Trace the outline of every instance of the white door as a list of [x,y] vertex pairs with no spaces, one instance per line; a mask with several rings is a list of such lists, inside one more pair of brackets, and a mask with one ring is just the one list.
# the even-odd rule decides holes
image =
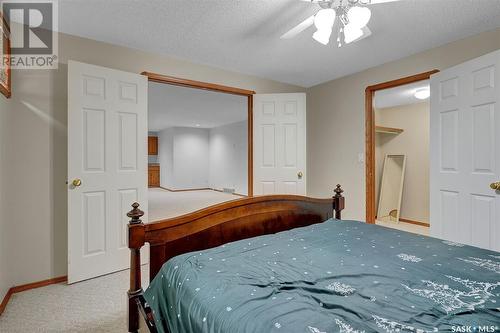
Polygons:
[[431,116],[430,147],[431,161],[430,182],[431,186],[430,201],[430,220],[432,236],[489,249],[500,251],[500,192],[491,189],[489,184],[500,180],[500,50],[440,72],[431,78]]
[[[130,251],[127,246],[127,226],[128,220],[125,215],[131,208],[131,204],[135,201],[140,202],[142,210],[147,211],[147,78],[144,76],[77,62],[69,60],[68,67],[68,250],[68,282],[71,283],[128,268]],[[143,221],[147,221],[146,214]]]
[[254,132],[253,138],[254,156],[254,195],[281,194],[289,194],[306,195],[306,95],[302,92],[292,94],[258,94],[254,96],[253,124]]

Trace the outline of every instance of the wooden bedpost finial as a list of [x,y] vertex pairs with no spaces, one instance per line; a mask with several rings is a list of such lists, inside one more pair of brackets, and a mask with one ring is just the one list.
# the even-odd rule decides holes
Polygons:
[[336,188],[334,190],[335,194],[333,198],[333,208],[335,212],[335,218],[339,220],[341,219],[341,213],[345,206],[345,199],[342,194],[345,191],[342,189],[340,184],[337,184]]
[[132,205],[133,209],[129,212],[128,211],[127,216],[131,218],[130,223],[132,225],[137,224],[141,224],[143,220],[139,219],[144,215],[144,212],[143,211],[139,209],[139,203],[135,202]]
[[334,190],[336,199],[337,198],[342,197],[342,193],[345,191],[342,189],[340,184],[337,184],[335,189]]
[[129,238],[128,245],[131,251],[130,272],[130,288],[128,292],[128,297],[129,301],[128,308],[128,332],[138,332],[139,324],[139,311],[136,298],[142,295],[141,280],[141,270],[140,249],[144,244],[144,226],[140,218],[144,215],[143,211],[139,209],[139,203],[135,202],[132,205],[132,210],[126,214],[131,219],[129,223]]

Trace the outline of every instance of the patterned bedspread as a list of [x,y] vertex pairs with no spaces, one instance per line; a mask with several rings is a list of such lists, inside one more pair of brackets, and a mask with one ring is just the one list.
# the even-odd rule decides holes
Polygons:
[[247,332],[325,333],[336,332],[440,332],[445,331],[500,332],[500,253],[354,221],[329,220],[323,223],[270,235],[243,240],[200,252],[184,254],[171,259],[163,267],[144,294],[153,309],[160,332],[164,332],[167,321],[171,333],[214,332],[228,333]]

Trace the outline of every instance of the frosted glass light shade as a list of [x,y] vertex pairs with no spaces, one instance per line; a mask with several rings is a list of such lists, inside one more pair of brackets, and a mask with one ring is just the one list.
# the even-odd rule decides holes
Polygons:
[[327,45],[329,42],[332,31],[331,27],[330,29],[326,29],[318,30],[313,34],[313,39],[320,43],[324,45]]
[[350,8],[347,14],[348,19],[350,24],[358,28],[362,28],[367,25],[370,20],[371,16],[371,11],[369,8],[365,7],[360,7],[357,6]]
[[334,24],[336,16],[336,13],[334,9],[329,8],[327,9],[322,9],[316,14],[314,19],[314,23],[318,31],[319,30],[324,30],[329,29],[331,30]]
[[358,39],[363,36],[363,33],[362,29],[358,27],[351,24],[349,24],[345,26],[344,31],[344,40],[346,44],[348,44]]
[[427,88],[423,88],[417,89],[414,94],[414,95],[417,99],[422,100],[428,99],[430,96],[430,88],[425,87]]

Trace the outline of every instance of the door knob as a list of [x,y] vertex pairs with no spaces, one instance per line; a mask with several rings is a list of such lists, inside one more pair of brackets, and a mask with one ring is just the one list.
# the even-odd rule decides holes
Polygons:
[[297,175],[300,180],[303,176],[303,172],[301,171],[300,170],[297,174]]
[[77,187],[81,186],[81,179],[77,179],[79,178],[75,179],[72,181],[72,185],[75,187]]
[[500,182],[495,182],[490,184],[490,188],[494,190],[500,190]]

